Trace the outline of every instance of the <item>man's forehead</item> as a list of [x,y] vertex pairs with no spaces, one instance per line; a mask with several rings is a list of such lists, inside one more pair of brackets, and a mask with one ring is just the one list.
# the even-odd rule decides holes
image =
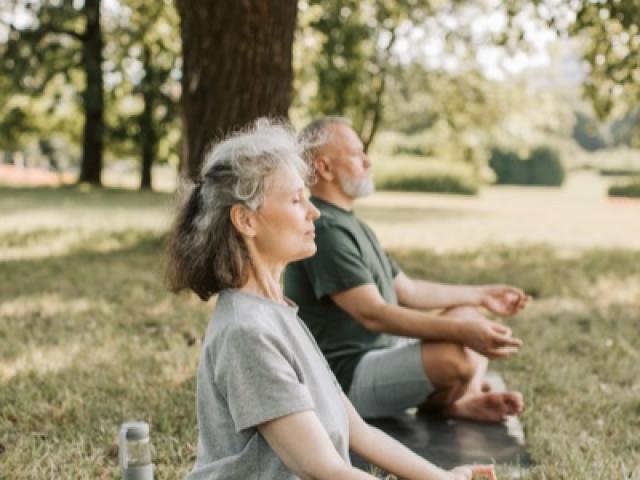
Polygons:
[[330,125],[331,133],[329,144],[334,143],[343,142],[347,144],[354,145],[362,145],[362,143],[356,132],[353,129],[353,128],[347,125],[339,123],[335,123]]

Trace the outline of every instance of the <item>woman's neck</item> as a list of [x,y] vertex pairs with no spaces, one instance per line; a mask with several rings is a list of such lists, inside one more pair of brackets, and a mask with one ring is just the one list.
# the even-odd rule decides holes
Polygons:
[[274,284],[271,282],[259,281],[254,275],[250,275],[249,279],[240,289],[240,290],[264,297],[280,303],[285,303],[283,299],[283,295],[279,284]]
[[280,303],[286,304],[280,283],[280,278],[284,267],[272,265],[268,266],[261,262],[253,261],[249,270],[248,281],[239,289],[259,295]]

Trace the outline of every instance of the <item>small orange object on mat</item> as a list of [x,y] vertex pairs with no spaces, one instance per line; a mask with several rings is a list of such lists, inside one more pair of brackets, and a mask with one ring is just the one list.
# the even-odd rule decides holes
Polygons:
[[482,466],[474,466],[472,470],[473,474],[472,479],[475,480],[497,480],[496,474],[493,465],[484,465]]

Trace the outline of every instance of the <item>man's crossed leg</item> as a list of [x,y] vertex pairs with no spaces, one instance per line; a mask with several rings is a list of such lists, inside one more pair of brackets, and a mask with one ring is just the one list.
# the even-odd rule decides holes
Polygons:
[[[355,371],[349,397],[362,416],[371,418],[389,416],[400,413],[408,408],[418,407],[420,412],[440,412],[447,417],[489,422],[500,422],[510,415],[520,415],[524,406],[522,395],[518,391],[504,392],[493,392],[484,380],[489,361],[486,357],[460,344],[414,340],[399,346],[370,352],[363,357]],[[477,309],[470,307],[455,307],[444,311],[446,315],[462,319],[484,317]]]

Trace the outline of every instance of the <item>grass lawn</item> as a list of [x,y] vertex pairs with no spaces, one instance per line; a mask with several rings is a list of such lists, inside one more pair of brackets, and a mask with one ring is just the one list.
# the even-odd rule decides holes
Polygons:
[[[194,462],[196,433],[194,377],[200,345],[211,309],[191,295],[171,296],[162,285],[162,234],[169,222],[172,202],[170,195],[106,190],[0,188],[0,479],[117,478],[116,432],[122,421],[141,418],[151,423],[158,479],[182,478]],[[408,273],[448,282],[511,282],[524,288],[536,299],[529,309],[511,322],[515,334],[524,339],[526,345],[515,358],[495,364],[511,387],[522,389],[528,406],[522,421],[536,466],[521,477],[527,479],[616,479],[640,477],[640,202],[608,200],[598,179],[578,177],[561,190],[515,188],[488,188],[477,198],[412,194],[379,194],[362,202],[358,209]]]

